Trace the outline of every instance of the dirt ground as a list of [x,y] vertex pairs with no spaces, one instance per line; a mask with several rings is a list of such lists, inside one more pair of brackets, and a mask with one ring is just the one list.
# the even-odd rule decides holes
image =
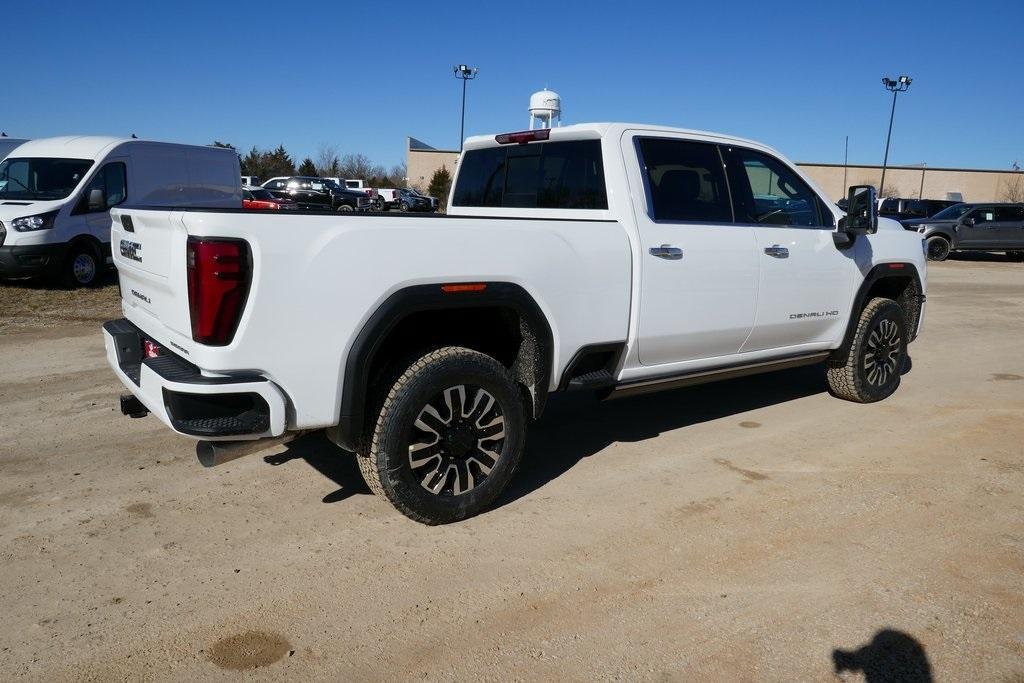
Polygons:
[[64,315],[26,286],[0,289],[0,677],[42,680],[199,679],[237,678],[327,680],[399,679],[849,680],[1024,680],[1024,265],[976,258],[933,265],[924,335],[911,349],[913,365],[896,396],[876,405],[857,405],[830,398],[818,367],[606,403],[578,396],[559,398],[532,432],[523,469],[498,507],[467,522],[435,529],[415,524],[367,492],[351,459],[315,435],[208,471],[197,464],[192,442],[172,435],[154,417],[131,421],[117,411],[118,383],[106,366],[97,322],[116,304],[116,287],[59,296],[83,303]]

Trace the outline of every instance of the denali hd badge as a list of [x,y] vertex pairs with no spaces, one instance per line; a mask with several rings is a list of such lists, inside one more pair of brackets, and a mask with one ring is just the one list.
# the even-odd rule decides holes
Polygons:
[[120,242],[120,252],[123,257],[142,263],[142,244],[122,239]]
[[789,319],[796,319],[813,318],[839,316],[839,310],[832,310],[834,311],[811,312],[790,314]]

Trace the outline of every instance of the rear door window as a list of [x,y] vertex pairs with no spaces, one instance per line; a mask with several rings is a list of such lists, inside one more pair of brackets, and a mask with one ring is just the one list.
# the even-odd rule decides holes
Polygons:
[[607,209],[607,200],[600,140],[576,140],[503,146],[468,151],[463,155],[452,201],[454,206],[578,209]]
[[657,221],[686,221],[708,223],[732,223],[733,217],[722,160],[715,144],[667,138],[640,138],[638,142],[650,204],[650,216]]
[[1019,222],[1024,221],[1024,207],[1020,206],[1006,206],[1004,207],[997,207],[995,210],[995,220],[1002,222]]

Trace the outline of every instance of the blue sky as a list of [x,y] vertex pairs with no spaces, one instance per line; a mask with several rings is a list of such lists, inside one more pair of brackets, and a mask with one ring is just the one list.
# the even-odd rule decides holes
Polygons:
[[524,129],[529,94],[546,85],[562,94],[565,122],[625,120],[721,131],[762,140],[797,161],[843,162],[843,136],[850,135],[850,163],[881,163],[891,102],[880,78],[905,73],[915,78],[909,93],[899,96],[890,163],[1002,168],[1024,161],[1024,61],[1021,50],[1024,2],[764,2],[755,2],[577,3],[370,3],[58,2],[6,4],[3,10],[5,68],[0,91],[0,129],[12,136],[37,137],[74,133],[136,134],[146,138],[203,144],[219,139],[240,147],[285,145],[296,157],[314,156],[321,143],[335,143],[343,153],[362,152],[385,166],[404,161],[407,134],[444,149],[458,146],[460,87],[450,65],[465,62],[481,69],[469,88],[466,135]]

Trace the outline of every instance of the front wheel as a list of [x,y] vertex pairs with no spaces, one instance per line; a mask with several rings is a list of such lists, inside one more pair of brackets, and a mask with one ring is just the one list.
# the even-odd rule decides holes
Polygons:
[[73,288],[94,286],[98,281],[100,274],[100,261],[97,251],[90,245],[84,242],[73,246],[69,252],[63,266],[63,271],[61,275],[61,280],[66,287]]
[[1011,261],[1024,262],[1024,251],[1009,251],[1005,253]]
[[432,525],[459,521],[483,511],[503,491],[517,469],[525,443],[526,411],[517,387],[506,368],[488,355],[461,347],[446,347],[427,353],[405,368],[394,382],[383,401],[367,447],[357,455],[360,470],[373,493],[385,495],[398,510],[415,521]]
[[349,205],[345,204],[342,204],[338,206],[337,211],[342,212],[349,212],[353,211],[353,207]]
[[881,400],[892,394],[899,386],[901,375],[907,359],[907,326],[902,308],[893,300],[879,297],[871,300],[860,314],[852,343],[846,360],[829,360],[827,374],[830,391],[837,397],[860,403],[868,403]]
[[926,243],[927,249],[927,255],[929,260],[938,261],[944,261],[950,253],[951,247],[949,240],[941,236],[935,235],[928,238]]
[[409,212],[410,208],[410,206],[407,202],[403,201],[402,201],[400,205],[400,211],[403,212]]

